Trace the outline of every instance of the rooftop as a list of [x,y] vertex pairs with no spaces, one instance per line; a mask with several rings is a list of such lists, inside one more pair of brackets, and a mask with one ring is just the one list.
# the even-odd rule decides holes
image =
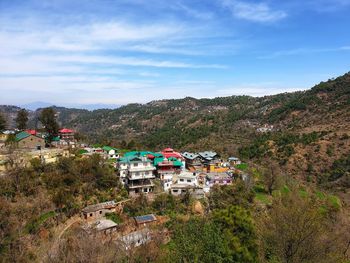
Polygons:
[[23,131],[17,134],[16,135],[16,141],[19,141],[28,137],[32,135],[27,132]]
[[59,129],[59,133],[74,133],[74,131],[70,129],[64,128],[60,130]]
[[137,224],[149,223],[157,220],[156,216],[153,214],[147,214],[149,215],[138,216],[134,217],[135,220]]
[[82,211],[86,213],[93,212],[104,209],[108,209],[109,208],[114,207],[116,206],[116,202],[114,201],[109,201],[107,202],[101,203],[93,205],[90,205],[84,208]]
[[113,150],[117,151],[117,149],[113,147],[109,146],[103,146],[102,149],[106,151],[110,151]]
[[198,157],[199,157],[199,155],[194,153],[186,152],[185,151],[182,155],[184,158],[193,160],[194,159]]
[[205,152],[200,152],[198,153],[201,157],[206,158],[213,158],[218,155],[216,152],[210,151],[203,151]]
[[98,221],[94,224],[94,226],[98,231],[102,231],[107,229],[112,228],[117,226],[117,224],[111,220],[107,219],[102,219]]

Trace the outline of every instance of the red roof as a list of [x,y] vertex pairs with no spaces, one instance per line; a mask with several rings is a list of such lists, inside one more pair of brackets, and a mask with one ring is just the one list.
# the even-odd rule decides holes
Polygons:
[[166,148],[162,151],[165,152],[172,152],[175,151],[171,148]]
[[155,156],[151,154],[147,154],[146,157],[149,159],[154,159],[155,157]]
[[59,129],[59,133],[74,133],[74,131],[70,129],[64,128],[60,130]]
[[37,133],[37,131],[35,130],[26,130],[26,132],[32,135],[36,135]]
[[162,153],[165,158],[173,157],[178,159],[182,159],[182,155],[180,153],[176,152],[171,148],[167,148],[163,150]]

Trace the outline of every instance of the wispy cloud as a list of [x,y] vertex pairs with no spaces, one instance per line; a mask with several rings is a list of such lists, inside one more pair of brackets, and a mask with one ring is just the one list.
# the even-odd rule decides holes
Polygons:
[[285,11],[272,9],[268,4],[263,2],[259,3],[255,3],[251,2],[250,3],[236,0],[222,0],[223,6],[227,8],[231,11],[233,16],[237,18],[255,22],[264,22],[262,23],[270,22],[274,22],[282,19],[288,16]]
[[200,19],[206,20],[211,19],[214,17],[214,14],[210,12],[206,11],[207,12],[196,10],[198,9],[191,8],[188,6],[182,3],[177,3],[175,6],[175,8],[183,11],[188,15],[195,18]]
[[270,53],[270,54],[259,56],[258,59],[271,59],[286,56],[288,56],[309,55],[317,53],[324,53],[333,52],[346,51],[350,50],[350,47],[346,46],[342,46],[344,47],[328,48],[301,48],[286,50],[282,50]]

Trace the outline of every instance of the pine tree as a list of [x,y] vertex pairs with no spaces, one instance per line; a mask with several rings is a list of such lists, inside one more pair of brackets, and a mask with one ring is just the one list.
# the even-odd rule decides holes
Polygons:
[[20,130],[25,130],[27,128],[28,116],[28,112],[24,109],[20,109],[22,110],[18,111],[16,120],[17,128]]
[[2,114],[0,112],[0,132],[1,132],[6,129],[6,121]]
[[56,120],[56,113],[52,107],[48,107],[50,108],[44,108],[41,113],[39,119],[43,126],[44,126],[45,130],[48,134],[47,140],[50,142],[52,141],[53,137],[55,137],[58,133],[59,126]]

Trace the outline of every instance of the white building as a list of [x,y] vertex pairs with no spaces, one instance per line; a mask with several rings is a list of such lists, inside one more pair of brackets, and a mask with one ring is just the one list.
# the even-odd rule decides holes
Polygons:
[[186,171],[181,172],[181,173],[174,176],[174,182],[178,184],[181,184],[193,186],[198,186],[198,182],[197,178],[196,173],[194,173]]
[[152,163],[152,161],[145,157],[132,156],[126,157],[121,158],[118,162],[118,166],[120,173],[120,178],[121,182],[125,184],[131,196],[136,195],[142,193],[146,194],[153,191],[154,187],[153,181],[155,177],[154,172],[155,168]]
[[105,146],[101,148],[103,149],[104,153],[108,159],[117,159],[119,158],[118,149],[108,146]]

